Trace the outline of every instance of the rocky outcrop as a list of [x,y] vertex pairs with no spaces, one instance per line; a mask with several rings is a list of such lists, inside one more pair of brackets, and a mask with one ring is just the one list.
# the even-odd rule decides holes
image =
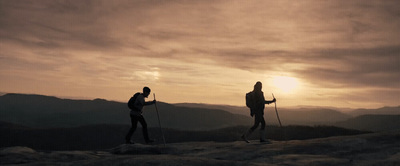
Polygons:
[[26,147],[11,147],[0,149],[0,165],[13,165],[17,164],[40,165],[91,165],[95,166],[110,165],[197,165],[269,165],[358,165],[400,165],[400,131],[392,131],[390,132],[366,134],[362,135],[334,137],[304,140],[278,141],[272,141],[272,144],[262,144],[255,140],[250,143],[240,141],[224,143],[208,142],[190,142],[162,145],[148,145],[138,144],[128,145],[124,144],[108,150],[92,151],[44,151],[36,150]]

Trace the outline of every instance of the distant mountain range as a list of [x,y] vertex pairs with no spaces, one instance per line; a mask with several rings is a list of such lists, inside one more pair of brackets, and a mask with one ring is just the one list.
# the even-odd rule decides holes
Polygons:
[[[0,97],[0,121],[3,121],[38,128],[76,127],[84,125],[103,124],[130,124],[129,110],[126,103],[107,101],[102,99],[88,100],[78,100],[62,99],[50,96],[17,94],[7,94]],[[198,108],[193,108],[181,107],[161,102],[158,102],[157,104],[161,121],[163,127],[168,128],[191,130],[207,130],[220,128],[239,125],[246,125],[250,124],[252,119],[242,115],[233,114],[222,110]],[[154,127],[158,126],[157,116],[154,105],[144,107],[144,115],[149,126]]]
[[371,131],[392,130],[399,130],[400,128],[400,115],[361,115],[354,118],[344,121],[335,123],[334,125],[336,126],[354,129],[367,131]]
[[[329,110],[342,113],[342,115],[349,115],[352,117],[369,114],[376,115],[400,115],[400,106],[394,107],[385,107],[374,109],[362,109],[340,108],[332,107],[310,106],[287,107],[282,108],[281,109],[278,105],[278,111],[281,112],[289,111],[290,112],[316,111],[323,110]],[[176,103],[178,104],[174,104],[174,105],[192,108],[202,108],[215,109],[219,109],[230,112],[236,114],[248,115],[250,109],[245,106],[218,105],[207,104],[199,103]],[[270,105],[266,105],[266,111],[269,111],[274,112],[274,105],[272,104]]]
[[353,116],[366,115],[400,115],[400,106],[396,107],[384,107],[376,109],[356,109],[349,112],[349,114]]
[[[282,108],[278,108],[278,113],[283,124],[286,125],[317,125],[330,123],[345,120],[352,118],[352,116],[332,109],[322,108],[318,108],[315,107],[311,108],[302,108],[294,109]],[[231,113],[249,116],[250,114],[249,108],[245,107],[222,105],[197,104],[195,103],[180,103],[175,105],[177,105],[192,108],[197,108],[218,109],[223,110]],[[275,109],[273,105],[267,105],[265,111],[265,118],[268,124],[278,124],[276,113]]]
[[[36,128],[76,127],[85,125],[106,124],[117,124],[130,125],[129,110],[126,103],[108,101],[103,99],[87,100],[80,100],[62,99],[55,97],[39,95],[15,94],[6,94],[0,97],[0,121],[8,122]],[[249,109],[245,107],[222,105],[194,104],[190,103],[176,104],[170,104],[162,102],[157,103],[159,111],[162,127],[183,130],[208,130],[240,125],[251,126],[253,121],[249,114]],[[278,108],[278,112],[283,125],[336,125],[349,128],[358,129],[363,129],[352,123],[345,122],[356,122],[364,127],[371,122],[377,128],[365,127],[374,131],[400,128],[396,123],[389,128],[377,123],[391,123],[396,120],[395,115],[400,115],[400,106],[398,107],[385,107],[377,109],[357,109],[344,112],[338,111],[333,108],[300,108],[296,109],[292,108]],[[153,105],[145,107],[144,114],[149,127],[158,127],[158,122],[155,107]],[[267,124],[278,125],[275,111],[273,105],[266,105],[265,116]],[[360,118],[357,116],[369,114],[368,118]],[[377,117],[381,121],[373,121]],[[389,115],[387,116],[377,116],[379,115]]]
[[[387,118],[388,121],[394,120],[392,115],[400,115],[400,106],[396,107],[385,107],[374,109],[359,109],[339,108],[329,107],[299,106],[299,108],[278,108],[278,112],[281,120],[284,125],[333,125],[340,124],[335,122],[343,122],[339,125],[343,127],[354,128],[351,123],[344,123],[343,121],[349,122],[356,121],[360,123],[365,120],[366,122],[362,124],[367,124],[370,120],[374,119],[375,115],[389,115],[387,116],[375,116],[379,119],[383,119]],[[199,108],[220,109],[229,112],[249,116],[249,108],[246,107],[222,105],[199,104],[197,103],[180,103],[176,105],[192,108]],[[273,105],[267,105],[265,111],[265,117],[267,122],[277,124],[277,119],[275,110]],[[362,115],[368,115],[369,119],[362,118],[358,118]],[[388,129],[387,127],[383,127],[384,129]],[[374,124],[378,126],[378,129],[380,125]],[[354,129],[360,129],[359,127]]]

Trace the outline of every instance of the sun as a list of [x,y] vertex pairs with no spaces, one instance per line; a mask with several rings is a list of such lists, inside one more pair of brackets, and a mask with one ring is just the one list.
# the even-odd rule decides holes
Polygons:
[[293,93],[298,87],[299,83],[297,79],[292,77],[284,76],[274,76],[272,79],[273,85],[284,93]]

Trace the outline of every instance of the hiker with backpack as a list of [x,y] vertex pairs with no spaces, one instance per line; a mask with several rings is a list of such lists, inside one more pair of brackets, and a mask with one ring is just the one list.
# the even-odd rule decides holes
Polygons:
[[248,138],[250,135],[258,126],[261,122],[260,137],[260,142],[265,143],[270,143],[268,142],[270,141],[266,140],[265,131],[265,127],[264,112],[265,104],[270,104],[276,102],[276,101],[275,97],[274,99],[270,101],[266,101],[264,97],[264,95],[262,91],[262,83],[258,81],[254,86],[254,90],[246,94],[246,106],[250,108],[250,114],[253,118],[254,115],[255,122],[254,120],[254,125],[243,134],[241,138],[248,143],[249,143]]
[[147,128],[147,124],[142,114],[143,107],[148,105],[155,104],[157,100],[154,100],[150,102],[146,102],[145,100],[149,95],[151,90],[147,87],[143,87],[143,93],[135,93],[133,97],[132,96],[128,102],[128,107],[132,110],[130,111],[131,125],[132,125],[128,133],[125,138],[126,140],[126,144],[133,144],[135,143],[131,141],[131,137],[135,131],[137,127],[137,124],[139,121],[142,127],[143,135],[146,143],[148,144],[154,142],[154,140],[149,139]]

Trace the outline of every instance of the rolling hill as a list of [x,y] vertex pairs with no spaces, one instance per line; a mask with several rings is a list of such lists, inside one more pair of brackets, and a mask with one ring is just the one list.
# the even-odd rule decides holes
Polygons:
[[400,106],[396,106],[398,107],[385,107],[374,109],[356,109],[349,112],[350,115],[354,116],[365,115],[369,114],[370,115],[374,114],[375,115],[400,115]]
[[[126,103],[115,102],[101,99],[89,100],[78,100],[62,99],[50,96],[17,94],[7,94],[0,97],[0,120],[3,121],[38,128],[74,127],[85,125],[100,124],[130,124],[129,111]],[[242,115],[233,114],[222,110],[197,108],[189,108],[176,106],[158,101],[159,112],[161,119],[162,126],[166,128],[170,128],[190,130],[207,130],[239,125],[246,125],[250,124],[252,119]],[[157,115],[154,106],[147,106],[144,111],[144,115],[149,126],[154,127],[158,127]]]
[[[329,124],[333,122],[342,121],[349,119],[353,116],[333,109],[322,108],[318,108],[312,107],[314,108],[296,108],[298,109],[290,108],[292,109],[284,108],[278,108],[278,112],[282,122],[282,124],[287,125],[312,125]],[[218,105],[200,104],[192,103],[180,103],[176,105],[192,108],[220,109],[229,112],[236,114],[244,115],[249,117],[249,108],[245,107],[236,106]],[[266,105],[265,114],[265,118],[267,123],[277,125],[278,123],[275,110],[273,105]]]
[[[376,131],[400,129],[398,122],[400,122],[397,115],[400,115],[400,106],[394,107],[385,107],[374,109],[356,109],[342,108],[326,107],[328,108],[311,106],[299,106],[299,108],[278,108],[279,115],[283,125],[333,125],[353,129]],[[194,108],[218,108],[232,113],[236,113],[248,116],[249,112],[248,107],[216,105],[189,103],[180,103],[177,105]],[[273,106],[266,106],[265,113],[265,118],[267,123],[276,125],[278,124],[275,112]],[[380,116],[373,116],[375,115],[382,115]]]
[[346,128],[353,129],[368,131],[374,131],[395,130],[399,130],[400,128],[400,115],[361,115],[354,118],[349,119],[345,121],[335,123],[334,125]]
[[[85,125],[106,124],[113,124],[130,125],[129,110],[126,103],[105,100],[101,99],[87,100],[80,100],[62,99],[55,97],[39,95],[15,94],[7,94],[0,97],[0,121],[8,122],[36,128],[76,127]],[[278,108],[279,115],[283,125],[337,125],[341,127],[373,131],[382,130],[398,129],[396,122],[396,116],[391,117],[391,115],[399,115],[400,107],[385,107],[377,109],[360,109],[343,112],[330,108],[311,107],[309,108]],[[254,119],[250,117],[248,108],[244,107],[221,105],[195,104],[191,103],[177,104],[170,104],[162,102],[158,102],[159,111],[162,127],[183,130],[208,130],[240,125],[251,126]],[[157,115],[154,106],[147,106],[143,112],[149,127],[158,127]],[[278,125],[276,114],[273,105],[266,105],[265,116],[267,125]],[[375,114],[392,114],[385,117],[385,120],[378,120],[383,118],[376,118],[354,117],[364,113]]]

